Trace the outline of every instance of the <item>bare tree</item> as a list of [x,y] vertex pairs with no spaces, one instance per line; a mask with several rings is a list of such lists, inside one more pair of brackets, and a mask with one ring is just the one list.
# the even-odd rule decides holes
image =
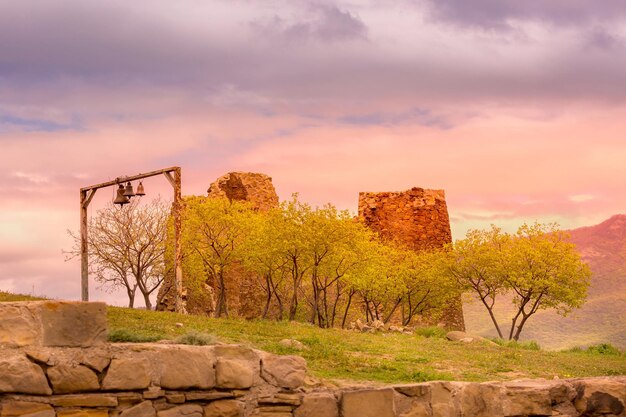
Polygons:
[[[157,199],[145,205],[139,205],[137,199],[125,207],[116,207],[111,203],[88,221],[88,241],[89,271],[104,288],[110,290],[122,287],[126,290],[129,301],[129,307],[133,307],[137,289],[142,295],[147,309],[152,309],[151,295],[161,284],[166,274],[165,254],[167,246],[168,222],[170,211],[170,204]],[[76,243],[70,252],[66,252],[69,259],[79,256],[80,238],[75,232],[67,231]]]

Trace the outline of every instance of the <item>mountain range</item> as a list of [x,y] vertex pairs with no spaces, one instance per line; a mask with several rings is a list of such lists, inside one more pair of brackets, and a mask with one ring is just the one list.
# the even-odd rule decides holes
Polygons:
[[[584,261],[589,265],[593,273],[587,299],[582,308],[575,310],[564,318],[549,310],[540,311],[528,321],[519,340],[535,340],[543,349],[560,350],[578,346],[582,347],[604,343],[609,343],[622,349],[626,349],[626,215],[616,215],[597,225],[570,230],[571,241],[575,244]],[[477,302],[464,303],[465,322],[468,332],[490,337],[496,336],[493,326],[483,306]],[[508,327],[513,310],[509,300],[502,298],[495,313],[502,327]]]

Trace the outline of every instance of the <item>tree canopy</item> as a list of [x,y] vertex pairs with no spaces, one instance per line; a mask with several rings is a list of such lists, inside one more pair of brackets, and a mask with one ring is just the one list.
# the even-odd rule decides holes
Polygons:
[[[573,309],[581,306],[584,302],[590,282],[591,273],[589,267],[583,262],[574,245],[568,241],[567,234],[559,230],[557,224],[542,224],[536,223],[532,225],[523,224],[514,234],[505,233],[494,225],[490,230],[470,230],[464,239],[456,241],[446,254],[443,274],[453,278],[466,290],[474,293],[488,311],[495,328],[501,338],[518,340],[528,319],[538,311],[544,309],[555,309],[560,315],[566,315]],[[505,334],[494,313],[496,298],[505,293],[512,294],[516,311],[511,320],[509,331]]]

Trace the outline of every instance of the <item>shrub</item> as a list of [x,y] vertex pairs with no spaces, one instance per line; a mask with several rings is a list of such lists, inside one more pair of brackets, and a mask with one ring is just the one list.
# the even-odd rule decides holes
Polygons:
[[445,338],[447,333],[446,329],[440,327],[434,326],[426,327],[416,328],[414,332],[417,335],[428,338]]
[[588,347],[587,352],[592,354],[611,355],[620,355],[623,353],[619,349],[608,343],[601,343],[603,344],[593,345]]
[[521,342],[513,340],[506,340],[497,338],[492,339],[492,341],[501,346],[515,349],[532,350],[541,350],[540,345],[535,341],[531,341]]
[[187,333],[176,338],[175,342],[179,344],[194,345],[201,346],[215,344],[217,341],[216,337],[212,335],[206,333],[194,331],[191,331]]
[[111,331],[108,336],[108,341],[115,343],[123,342],[138,343],[143,343],[154,342],[162,339],[162,337],[154,335],[147,335],[135,332],[128,329],[123,328],[117,329]]

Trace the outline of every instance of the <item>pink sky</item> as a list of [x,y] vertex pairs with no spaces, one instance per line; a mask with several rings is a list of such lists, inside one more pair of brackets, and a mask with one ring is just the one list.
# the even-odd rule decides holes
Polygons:
[[[64,231],[78,228],[78,188],[126,175],[177,165],[183,168],[183,194],[203,194],[212,180],[231,170],[269,173],[282,200],[299,191],[301,199],[315,205],[329,202],[355,212],[359,191],[404,190],[414,186],[446,189],[454,239],[463,237],[466,230],[496,224],[512,230],[524,221],[558,221],[565,229],[593,224],[626,210],[626,4],[621,0],[595,2],[588,0],[553,1],[449,0],[252,2],[246,1],[153,1],[148,5],[118,1],[94,3],[66,0],[43,4],[34,0],[0,3],[0,280],[0,289],[71,299],[79,298],[79,262],[64,262],[61,251],[72,246]],[[169,186],[162,177],[145,181],[148,194],[170,196]],[[123,304],[123,296],[96,291],[92,284],[92,298]],[[100,190],[90,210],[103,207],[113,190]]]

